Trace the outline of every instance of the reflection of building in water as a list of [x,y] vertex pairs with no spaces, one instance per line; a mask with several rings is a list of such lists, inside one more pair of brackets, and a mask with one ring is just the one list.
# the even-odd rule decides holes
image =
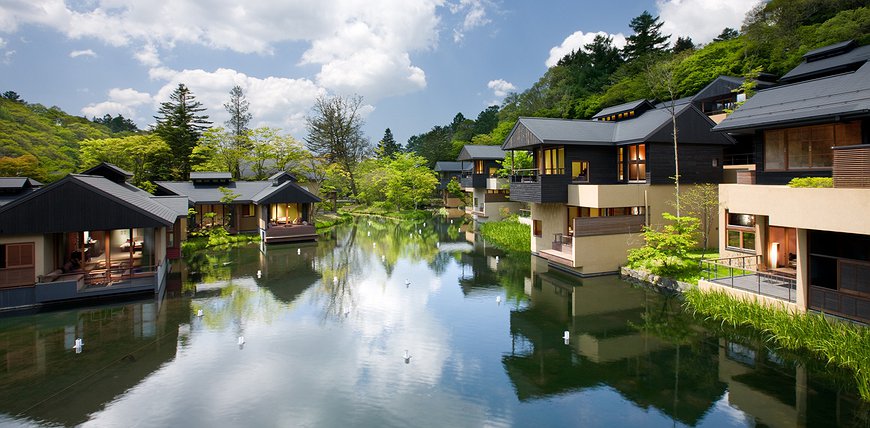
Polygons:
[[[679,346],[666,342],[639,329],[649,314],[666,309],[672,304],[662,296],[629,286],[615,277],[579,278],[548,269],[545,259],[532,262],[533,276],[529,308],[511,313],[511,333],[514,345],[513,352],[503,358],[503,363],[514,385],[518,398],[524,401],[550,397],[572,391],[610,386],[628,400],[643,408],[653,407],[682,423],[693,425],[699,422],[710,408],[725,392],[725,388],[711,368],[716,364],[715,344],[705,343]],[[570,345],[565,345],[561,337],[564,329],[571,333]]]
[[[10,327],[0,332],[0,359],[3,369],[0,374],[0,413],[28,419],[66,425],[78,424],[87,420],[88,415],[102,409],[104,405],[139,383],[166,362],[175,357],[177,348],[187,340],[182,332],[189,331],[188,323],[190,315],[187,304],[178,303],[160,307],[155,303],[136,303],[108,308],[50,313],[27,318],[36,321],[26,327],[17,326],[14,318],[7,323]],[[77,337],[84,338],[84,349],[80,355],[74,355],[73,346]]]

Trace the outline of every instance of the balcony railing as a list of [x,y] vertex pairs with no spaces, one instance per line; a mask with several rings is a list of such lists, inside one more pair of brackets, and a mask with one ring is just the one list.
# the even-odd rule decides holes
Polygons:
[[855,145],[851,146],[846,146],[834,147],[833,154],[833,171],[834,187],[841,188],[870,188],[870,146],[866,145]]
[[762,255],[753,255],[725,258],[704,260],[700,262],[703,278],[715,284],[727,286],[731,288],[750,292],[792,302],[796,302],[796,279],[791,277],[763,270]]
[[573,233],[575,237],[595,236],[623,234],[638,233],[642,231],[642,227],[645,223],[645,216],[641,215],[623,215],[619,216],[591,217],[575,217],[573,220]]
[[557,175],[565,175],[565,168],[547,168],[543,169],[533,168],[531,169],[520,169],[514,170],[511,176],[511,182],[521,182],[525,183],[530,182],[536,182],[540,181],[540,176]]

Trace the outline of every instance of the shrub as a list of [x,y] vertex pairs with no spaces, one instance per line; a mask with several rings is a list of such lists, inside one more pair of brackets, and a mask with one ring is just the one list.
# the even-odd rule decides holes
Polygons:
[[797,178],[793,178],[788,184],[789,187],[798,188],[833,188],[833,178],[829,177],[799,177]]
[[530,253],[531,241],[530,226],[514,221],[489,222],[480,224],[480,232],[483,237],[491,242],[498,247],[507,251],[526,253]]
[[689,250],[695,247],[700,221],[695,217],[683,216],[678,218],[668,213],[663,213],[664,219],[670,222],[660,230],[650,227],[644,227],[643,233],[645,245],[639,248],[629,250],[628,257],[629,266],[646,269],[657,275],[669,277],[679,277],[687,274],[697,268],[697,263],[688,256]]

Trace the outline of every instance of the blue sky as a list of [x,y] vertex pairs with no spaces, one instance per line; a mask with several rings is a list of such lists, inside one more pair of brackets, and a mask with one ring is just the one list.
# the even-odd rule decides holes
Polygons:
[[707,43],[725,27],[739,28],[745,13],[760,0],[663,0],[591,1],[401,0],[239,1],[229,0],[1,0],[0,15],[0,91],[15,90],[26,101],[58,106],[71,114],[93,116],[124,114],[144,129],[153,122],[154,111],[182,81],[206,107],[215,124],[222,125],[228,116],[222,107],[233,84],[242,86],[250,102],[254,126],[273,126],[301,140],[305,136],[304,119],[317,96],[358,94],[364,97],[366,117],[365,132],[372,142],[378,141],[389,126],[400,143],[439,124],[448,124],[458,111],[472,119],[490,103],[499,103],[508,91],[522,91],[535,82],[558,57],[592,39],[597,31],[611,34],[619,44],[630,34],[629,20],[646,10],[662,18],[666,35],[689,36],[697,43]]

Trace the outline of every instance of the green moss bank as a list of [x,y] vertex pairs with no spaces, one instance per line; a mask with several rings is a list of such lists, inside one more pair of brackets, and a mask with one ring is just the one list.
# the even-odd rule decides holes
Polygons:
[[530,253],[530,242],[531,236],[530,227],[515,220],[505,220],[507,221],[480,223],[479,230],[482,236],[491,243],[500,248],[507,251],[519,253]]

